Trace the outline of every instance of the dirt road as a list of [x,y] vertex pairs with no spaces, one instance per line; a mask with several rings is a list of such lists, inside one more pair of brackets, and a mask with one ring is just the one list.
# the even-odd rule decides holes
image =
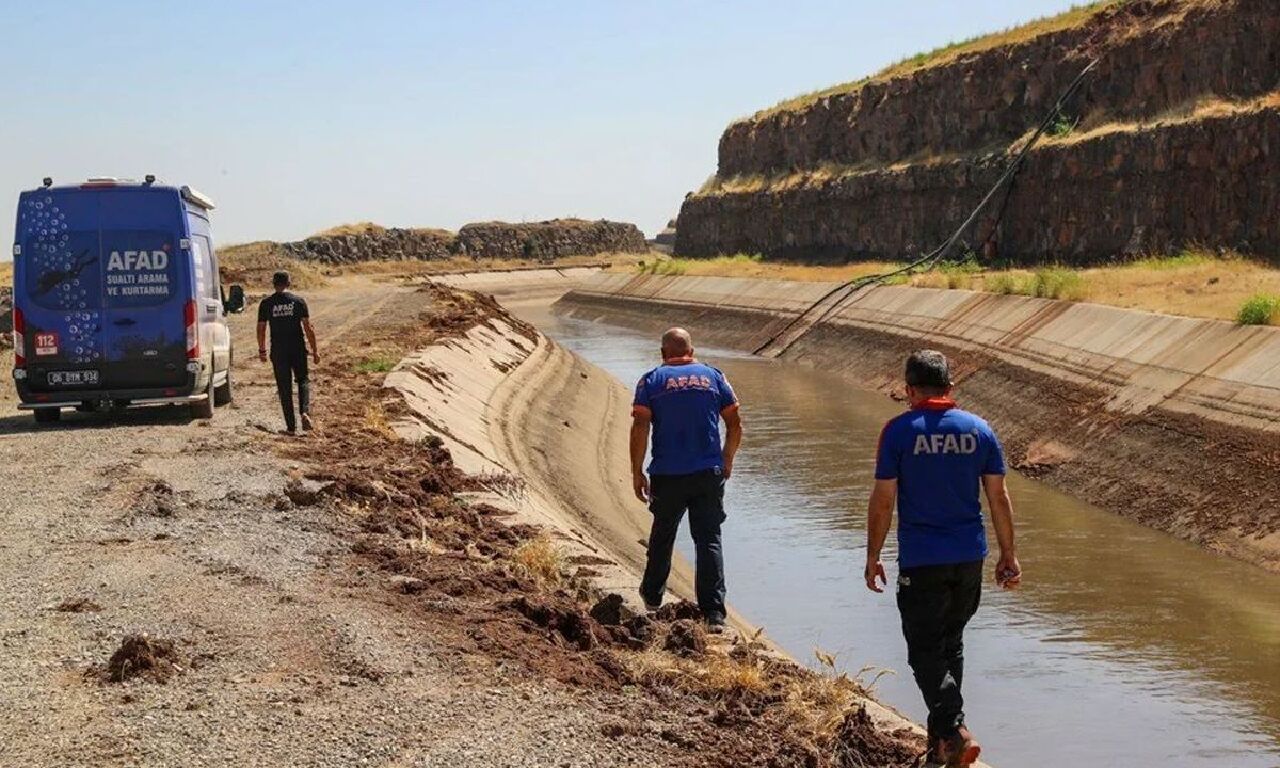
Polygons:
[[[348,523],[316,506],[295,506],[283,490],[306,467],[279,459],[278,412],[268,370],[252,359],[252,317],[237,317],[236,403],[209,422],[193,422],[180,410],[134,411],[120,417],[69,414],[61,424],[37,429],[30,415],[15,411],[11,385],[0,390],[0,581],[0,734],[5,742],[0,765],[404,765],[664,765],[687,761],[669,741],[640,732],[623,741],[602,734],[602,726],[637,708],[636,694],[569,687],[436,643],[429,615],[404,610],[379,574],[369,573],[350,554]],[[362,329],[423,309],[430,295],[354,280],[309,296],[322,350],[361,343]],[[164,685],[144,680],[106,684],[100,671],[124,637],[137,632],[176,642],[179,672]],[[326,374],[316,376],[316,417],[325,423]]]

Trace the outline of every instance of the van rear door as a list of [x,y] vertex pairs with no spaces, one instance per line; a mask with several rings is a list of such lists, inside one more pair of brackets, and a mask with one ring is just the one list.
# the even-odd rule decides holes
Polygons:
[[104,386],[113,390],[175,388],[187,383],[187,340],[186,305],[191,297],[190,271],[182,245],[186,237],[185,217],[177,190],[165,188],[130,187],[100,191],[102,283],[105,348],[102,370]]
[[21,251],[14,278],[21,287],[16,298],[26,320],[28,387],[37,392],[88,390],[161,390],[182,387],[188,380],[185,310],[192,291],[186,253],[180,248],[187,232],[179,192],[171,188],[131,187],[87,187],[57,188],[26,193],[20,200],[18,229]]
[[15,265],[15,304],[23,310],[26,329],[24,337],[30,388],[35,391],[100,388],[100,369],[106,353],[103,333],[102,278],[98,200],[77,190],[51,189],[22,194],[19,205],[17,239],[20,249]]

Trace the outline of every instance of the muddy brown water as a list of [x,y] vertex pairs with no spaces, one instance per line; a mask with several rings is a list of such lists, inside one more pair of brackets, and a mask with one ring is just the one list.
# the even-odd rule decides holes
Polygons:
[[[998,592],[989,583],[981,609],[967,632],[965,689],[968,721],[987,746],[983,758],[1003,767],[1062,762],[1100,766],[1280,766],[1280,578],[1114,516],[1024,477],[1011,478],[1027,585],[1017,593]],[[873,471],[873,454],[880,427],[902,407],[837,375],[720,350],[700,350],[700,357],[724,369],[742,399],[748,437],[727,490],[728,519],[724,531],[728,594],[734,605],[798,659],[814,665],[814,649],[836,654],[841,668],[869,679],[885,669],[875,686],[879,698],[920,722],[925,713],[911,678],[892,594],[874,595],[862,586],[861,569],[865,554],[864,513]],[[656,340],[630,329],[566,318],[545,307],[525,306],[516,310],[556,340],[629,384],[654,364]],[[683,534],[680,547],[691,559],[692,545]],[[892,582],[895,554],[885,552]]]

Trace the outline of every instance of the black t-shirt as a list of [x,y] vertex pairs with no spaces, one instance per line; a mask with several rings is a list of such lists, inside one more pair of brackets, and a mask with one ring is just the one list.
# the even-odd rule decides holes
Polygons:
[[260,302],[257,321],[269,323],[271,349],[273,354],[297,354],[305,352],[302,320],[309,317],[308,305],[302,298],[290,292],[285,291],[273,294]]

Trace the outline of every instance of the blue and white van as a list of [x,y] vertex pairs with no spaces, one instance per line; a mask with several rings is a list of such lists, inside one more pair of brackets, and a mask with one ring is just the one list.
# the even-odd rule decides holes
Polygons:
[[226,314],[243,310],[243,290],[233,285],[229,301],[223,296],[209,222],[212,201],[192,189],[158,185],[150,175],[143,183],[97,177],[75,186],[54,186],[48,178],[43,187],[20,194],[14,245],[14,377],[21,408],[33,410],[37,422],[56,421],[64,405],[90,410],[154,404],[190,403],[194,417],[212,418],[214,407],[232,400],[232,347]]

